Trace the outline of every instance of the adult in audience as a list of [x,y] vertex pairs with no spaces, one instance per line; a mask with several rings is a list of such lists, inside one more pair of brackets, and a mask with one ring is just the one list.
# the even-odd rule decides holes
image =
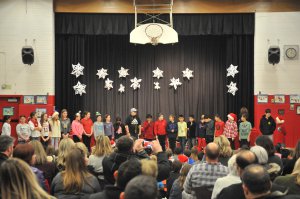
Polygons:
[[59,171],[63,171],[65,168],[65,159],[68,152],[72,149],[75,144],[73,140],[70,138],[64,138],[66,139],[62,139],[59,145],[58,154],[56,161],[56,165]]
[[180,175],[180,171],[182,167],[182,163],[180,161],[176,160],[175,159],[172,163],[170,175],[168,179],[167,180],[167,196],[171,195],[170,194],[171,189],[175,181]]
[[283,171],[283,175],[290,174],[291,174],[294,168],[296,162],[300,157],[300,141],[299,139],[295,147],[293,157],[291,160],[287,160],[286,165],[284,167]]
[[210,143],[205,147],[206,162],[194,165],[191,169],[187,176],[186,180],[184,184],[183,198],[196,198],[196,194],[194,190],[196,188],[203,187],[210,191],[212,191],[213,187],[215,183],[218,178],[226,176],[228,173],[228,168],[217,161],[220,153],[220,149],[216,143]]
[[300,159],[298,159],[296,163],[293,171],[292,174],[284,176],[280,176],[275,179],[274,183],[288,188],[288,194],[295,194],[300,195]]
[[226,166],[228,165],[228,161],[229,159],[232,155],[232,151],[230,143],[228,139],[223,135],[220,136],[215,138],[214,141],[219,147],[220,149],[220,154],[218,159],[221,164]]
[[40,186],[35,175],[32,171],[28,164],[21,160],[17,158],[11,158],[6,161],[1,165],[0,174],[0,188],[1,192],[0,194],[0,198],[5,199],[50,199],[54,198],[44,191]]
[[80,198],[87,197],[91,194],[101,191],[101,188],[96,177],[95,177],[88,172],[87,167],[88,160],[86,156],[83,151],[78,148],[74,147],[70,151],[65,158],[65,170],[57,174],[53,180],[51,186],[51,192],[55,197],[60,198],[68,199],[70,198],[75,199]]
[[135,159],[130,159],[122,163],[119,168],[116,172],[116,185],[109,185],[105,186],[104,190],[101,192],[94,194],[90,195],[89,199],[118,199],[120,198],[120,194],[124,191],[127,184],[130,180],[137,176],[142,174],[142,169],[141,162],[138,160],[134,158]]
[[157,199],[158,197],[157,187],[155,178],[149,176],[141,175],[134,178],[127,184],[124,194],[124,199]]
[[214,186],[211,199],[216,199],[218,194],[225,188],[233,184],[241,183],[241,181],[240,176],[239,176],[237,167],[236,160],[237,155],[235,154],[229,159],[228,164],[229,173],[227,176],[217,179],[217,180]]
[[49,185],[47,185],[42,171],[35,167],[34,166],[36,162],[36,155],[34,154],[34,150],[33,146],[27,143],[25,144],[18,144],[15,148],[13,152],[13,157],[21,159],[27,163],[31,168],[31,169],[36,176],[42,188],[46,190],[49,190]]
[[262,117],[260,121],[260,130],[262,134],[268,136],[271,140],[273,143],[273,135],[276,128],[276,124],[275,121],[271,115],[271,110],[266,108],[265,113]]
[[1,135],[0,138],[0,165],[10,157],[11,157],[11,156],[13,152],[13,145],[14,139],[12,137],[5,135]]
[[259,146],[261,146],[266,149],[266,150],[268,154],[268,163],[274,163],[279,165],[281,169],[279,174],[281,174],[283,169],[283,164],[281,159],[276,155],[275,154],[275,148],[272,141],[268,136],[263,135],[258,137],[257,138],[255,144]]
[[[175,180],[171,188],[169,196],[169,199],[182,199],[182,194],[183,188],[184,182],[185,184],[186,176],[187,176],[189,172],[192,167],[192,165],[188,164],[184,164],[180,172],[180,173],[179,177]],[[168,189],[169,191],[169,188]]]
[[41,143],[42,142],[36,141],[38,140],[34,140],[28,143],[33,146],[35,157],[36,160],[34,166],[43,172],[44,178],[48,180],[49,185],[51,185],[52,179],[55,177],[56,173],[56,167],[55,163],[47,161],[47,156],[45,151]]
[[[136,140],[134,144],[133,141],[129,136],[123,136],[118,139],[117,144],[117,150],[109,156],[103,159],[103,168],[104,176],[106,183],[110,184],[114,184],[115,180],[113,176],[114,172],[118,169],[121,164],[127,160],[133,158],[143,159],[144,158],[149,158],[145,151],[143,145],[143,140],[141,139]],[[170,165],[166,153],[162,151],[162,147],[160,146],[159,142],[155,140],[151,143],[153,152],[157,156],[158,172],[158,176],[156,180],[161,181],[169,177],[170,169]]]
[[141,133],[141,121],[138,115],[137,114],[137,109],[135,108],[131,108],[130,113],[130,115],[126,118],[125,123],[126,132],[135,139],[139,139],[138,138]]

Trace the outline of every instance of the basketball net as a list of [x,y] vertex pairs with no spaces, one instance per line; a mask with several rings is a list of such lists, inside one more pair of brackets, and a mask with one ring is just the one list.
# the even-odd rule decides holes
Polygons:
[[159,40],[161,37],[163,33],[163,27],[158,24],[150,24],[145,28],[145,32],[146,36],[150,39],[150,43],[155,46],[156,45],[158,45]]

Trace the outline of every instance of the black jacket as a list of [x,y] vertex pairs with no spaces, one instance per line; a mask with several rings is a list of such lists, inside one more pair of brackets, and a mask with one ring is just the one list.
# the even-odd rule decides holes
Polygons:
[[105,187],[103,191],[95,194],[90,195],[89,198],[90,199],[119,199],[120,197],[120,195],[124,190],[118,187],[110,185],[109,185]]
[[[137,154],[129,153],[123,153],[115,152],[113,153],[109,156],[104,158],[102,163],[103,167],[104,178],[107,184],[109,184],[113,185],[115,182],[114,175],[113,175],[116,170],[118,170],[119,166],[124,162],[129,159],[134,158],[142,159],[147,158],[149,158],[145,151],[142,152]],[[170,170],[170,166],[167,155],[165,152],[161,152],[157,154],[158,173],[157,180],[157,181],[161,181],[167,179],[169,176]]]
[[0,166],[1,166],[3,162],[7,160],[8,158],[4,153],[0,153]]
[[[121,137],[121,136],[126,135],[126,129],[124,124],[122,123],[114,123],[113,128],[114,126],[114,134],[115,140],[116,140]],[[120,126],[122,130],[122,132],[123,133],[119,134],[117,132],[119,128]]]
[[268,119],[264,116],[266,115],[263,115],[260,121],[260,130],[263,135],[272,135],[274,132],[276,128],[276,124],[272,116],[271,115]]
[[188,132],[188,138],[195,138],[196,136],[196,130],[197,126],[198,126],[196,122],[190,123],[192,122],[187,122],[187,128],[189,129]]

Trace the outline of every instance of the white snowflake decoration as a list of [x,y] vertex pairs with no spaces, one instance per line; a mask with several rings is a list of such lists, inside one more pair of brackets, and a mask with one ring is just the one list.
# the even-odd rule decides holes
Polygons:
[[182,70],[183,76],[184,77],[185,77],[189,80],[191,80],[189,79],[193,77],[193,71],[188,68],[186,68],[183,72]]
[[122,77],[127,78],[125,77],[129,75],[128,70],[130,69],[126,69],[122,67],[120,68],[122,69],[118,70],[119,76],[120,79]]
[[79,62],[77,63],[79,64],[73,65],[72,63],[72,67],[73,69],[71,73],[71,74],[76,76],[77,79],[80,75],[85,75],[83,74],[84,66],[81,66]]
[[227,84],[228,90],[227,92],[233,94],[231,95],[235,96],[235,94],[238,89],[236,85],[236,83],[233,83],[232,80],[228,86]]
[[122,84],[120,84],[120,86],[118,90],[118,92],[123,93],[125,92],[125,86]]
[[105,80],[105,84],[104,89],[105,87],[108,91],[109,90],[113,88],[113,81],[108,78]]
[[139,88],[140,88],[140,81],[141,83],[142,79],[137,79],[135,76],[134,79],[130,79],[130,81],[133,83],[129,86],[131,87],[135,90]]
[[155,73],[153,75],[153,77],[159,79],[163,77],[163,71],[161,70],[157,67],[156,69],[151,72]]
[[227,77],[230,76],[232,76],[234,78],[237,73],[239,73],[238,69],[237,71],[238,66],[234,66],[232,63],[227,69]]
[[81,97],[83,93],[87,93],[86,92],[85,90],[86,86],[85,84],[82,84],[78,81],[76,85],[74,87],[73,85],[74,92],[75,90],[75,95],[78,94],[79,94]]
[[154,89],[159,90],[160,89],[160,85],[159,82],[154,82],[154,86],[155,84]]
[[101,78],[104,79],[106,79],[104,78],[108,75],[107,70],[108,69],[101,68],[100,70],[96,70],[98,71],[96,75],[97,75],[100,80]]
[[180,78],[175,79],[174,76],[171,80],[170,78],[171,83],[169,85],[173,87],[174,87],[175,91],[176,90],[178,86],[182,85],[182,84],[179,79]]

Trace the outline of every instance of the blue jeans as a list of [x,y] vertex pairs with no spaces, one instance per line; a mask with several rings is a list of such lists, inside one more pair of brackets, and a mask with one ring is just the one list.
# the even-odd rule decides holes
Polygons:
[[186,137],[178,137],[178,140],[180,143],[181,148],[182,152],[185,150],[186,141]]

